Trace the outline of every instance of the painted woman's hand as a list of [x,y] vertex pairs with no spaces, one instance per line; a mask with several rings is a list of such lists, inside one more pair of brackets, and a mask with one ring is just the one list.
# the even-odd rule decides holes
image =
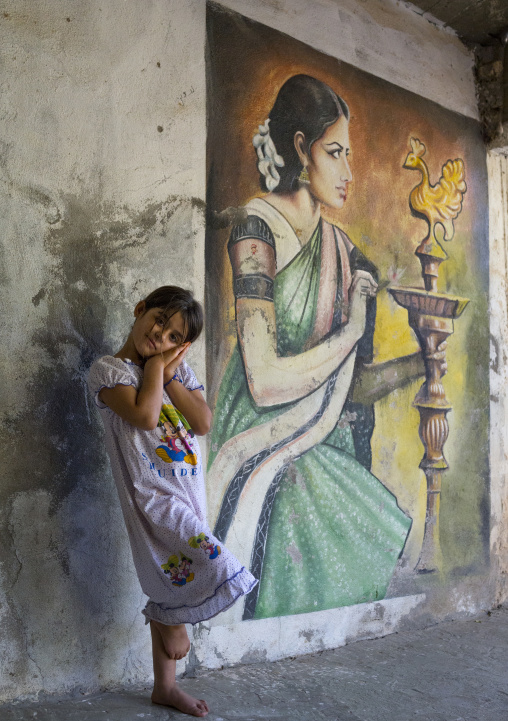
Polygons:
[[353,276],[350,292],[349,315],[349,322],[357,329],[359,339],[365,331],[366,315],[366,302],[369,297],[375,297],[377,291],[378,285],[371,274],[366,271],[356,270]]
[[441,378],[447,373],[446,351],[447,345],[447,341],[443,341],[437,348],[435,352],[427,355],[427,359],[431,360],[435,360],[439,361],[438,365],[438,369]]

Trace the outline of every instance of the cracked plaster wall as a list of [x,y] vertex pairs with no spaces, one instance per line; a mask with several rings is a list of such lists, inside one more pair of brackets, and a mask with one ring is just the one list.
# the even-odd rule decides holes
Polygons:
[[507,287],[508,269],[508,155],[492,152],[488,154],[489,195],[490,255],[490,303],[491,365],[490,377],[491,387],[491,433],[490,452],[491,474],[491,560],[493,567],[492,571],[495,579],[495,603],[506,603],[508,596],[508,484],[506,478],[506,472],[508,456],[508,405],[506,397],[506,390],[508,382],[508,361],[507,357],[508,337],[508,291]]
[[[151,673],[149,641],[140,611],[144,601],[137,582],[101,437],[100,422],[87,397],[84,378],[93,357],[118,348],[129,325],[134,301],[164,282],[184,282],[203,297],[205,162],[205,0],[157,0],[72,3],[66,0],[5,0],[0,18],[2,75],[0,153],[0,292],[5,322],[2,328],[0,534],[0,700],[46,692],[86,691],[132,681],[148,681]],[[471,57],[455,37],[416,15],[406,3],[376,0],[252,0],[227,0],[225,5],[468,116],[476,117]],[[213,666],[318,650],[358,638],[387,633],[410,621],[423,599],[416,596],[298,618],[270,619],[255,628],[249,622],[236,631],[219,625],[198,627],[189,666]],[[462,593],[455,606],[464,612],[473,612],[480,602],[474,595],[466,602]],[[196,347],[191,362],[204,377],[203,348]],[[506,538],[504,521],[499,517],[499,538]],[[425,611],[430,619],[437,608]]]
[[[4,2],[1,20],[2,89],[0,107],[1,300],[5,322],[2,326],[0,535],[0,700],[44,691],[59,692],[144,680],[150,675],[150,644],[140,611],[144,601],[137,582],[116,495],[102,443],[102,428],[85,389],[85,373],[94,357],[117,350],[129,329],[134,303],[159,284],[184,281],[202,298],[205,134],[204,9],[203,2],[40,2]],[[199,374],[203,376],[202,351],[196,347],[193,360]]]

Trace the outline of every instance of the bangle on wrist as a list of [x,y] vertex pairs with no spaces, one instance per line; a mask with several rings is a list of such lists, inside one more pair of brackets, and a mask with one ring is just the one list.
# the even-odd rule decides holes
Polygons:
[[180,382],[181,382],[177,375],[176,371],[174,375],[169,381],[163,384],[163,388],[164,388],[168,385],[174,380],[176,379],[177,380]]

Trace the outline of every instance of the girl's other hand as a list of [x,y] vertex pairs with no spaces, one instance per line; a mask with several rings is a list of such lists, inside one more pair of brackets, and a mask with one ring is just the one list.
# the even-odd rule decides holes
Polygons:
[[164,373],[164,383],[166,383],[174,377],[176,371],[185,357],[192,343],[188,342],[169,350],[163,353]]
[[149,365],[153,364],[155,365],[160,364],[164,369],[164,373],[165,377],[171,373],[171,377],[173,376],[188,350],[191,344],[189,343],[184,343],[161,353],[156,353],[145,361],[145,368]]

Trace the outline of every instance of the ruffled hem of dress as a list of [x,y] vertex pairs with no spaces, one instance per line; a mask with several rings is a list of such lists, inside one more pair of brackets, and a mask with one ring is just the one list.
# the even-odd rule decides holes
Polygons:
[[154,620],[166,625],[175,625],[184,623],[195,624],[208,620],[226,610],[242,596],[247,594],[255,587],[258,582],[247,569],[243,567],[236,574],[219,585],[211,595],[198,605],[194,606],[188,604],[177,607],[171,607],[149,601],[142,612],[146,618],[145,623]]

